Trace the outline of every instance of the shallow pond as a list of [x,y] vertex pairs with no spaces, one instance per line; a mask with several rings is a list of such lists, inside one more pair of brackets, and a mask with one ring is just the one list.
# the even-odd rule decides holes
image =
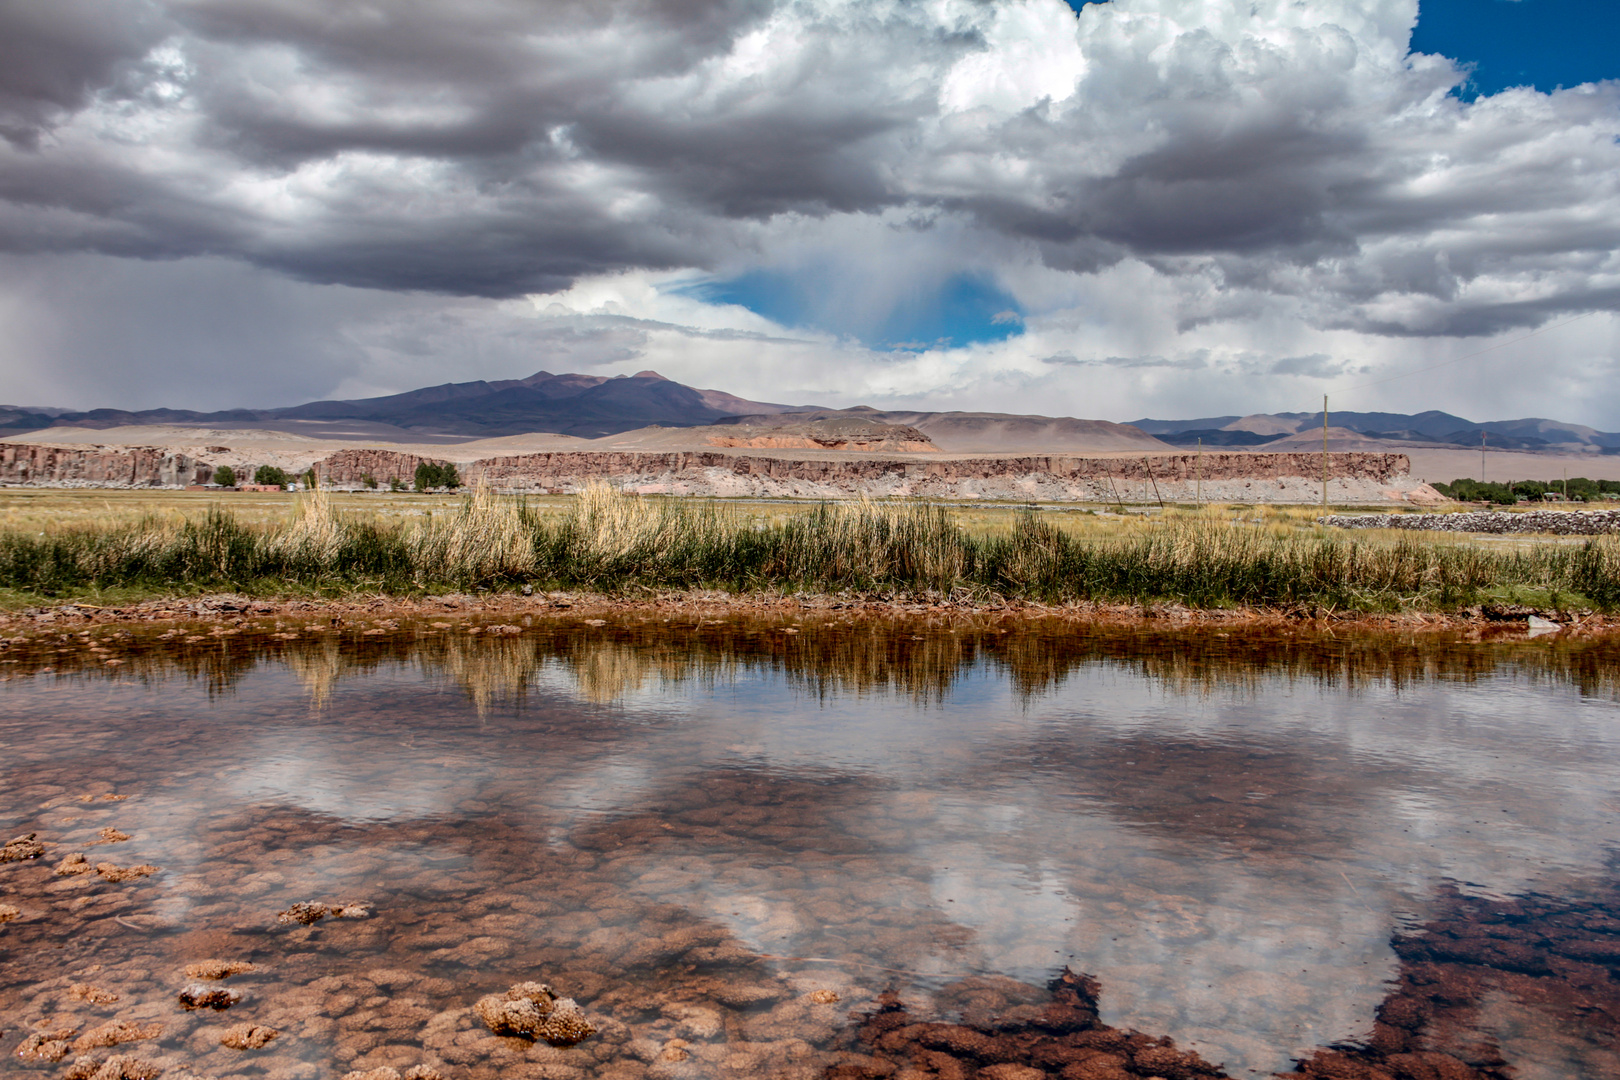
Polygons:
[[[1309,1060],[1317,1076],[1550,1078],[1620,1076],[1620,647],[1607,643],[1089,628],[1036,622],[874,623],[807,618],[799,622],[543,621],[523,626],[407,625],[372,634],[297,626],[288,633],[36,640],[8,652],[0,694],[0,821],[24,842],[0,871],[0,1043],[5,1075],[336,1078],[351,1072],[447,1077],[857,1077],[1105,1080],[1267,1075]],[[571,1047],[491,1032],[471,1006],[529,979],[577,1001],[596,1033]],[[342,909],[308,924],[277,915],[304,901]],[[210,981],[196,963],[247,961],[253,970]],[[182,1007],[186,989],[227,1000],[227,1009]]]

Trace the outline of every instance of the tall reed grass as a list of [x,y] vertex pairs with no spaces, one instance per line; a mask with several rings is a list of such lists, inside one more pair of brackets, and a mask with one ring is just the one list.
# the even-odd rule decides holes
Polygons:
[[261,593],[293,589],[410,591],[536,586],[603,589],[712,587],[738,591],[837,591],[993,595],[1051,600],[1082,599],[1177,601],[1195,606],[1315,604],[1362,610],[1457,607],[1497,590],[1519,588],[1576,595],[1604,608],[1620,606],[1620,540],[1596,537],[1578,546],[1545,545],[1490,551],[1450,537],[1247,527],[1214,514],[1176,518],[1101,535],[1066,532],[1031,512],[1005,534],[968,533],[951,512],[928,504],[860,501],[820,505],[771,525],[749,520],[717,503],[643,499],[597,484],[579,496],[571,514],[541,516],[520,500],[477,489],[453,512],[414,523],[387,523],[341,516],[321,491],[305,495],[290,518],[277,526],[246,525],[220,509],[194,521],[155,518],[105,529],[63,529],[42,534],[0,533],[0,587],[48,595],[125,586],[171,589],[226,588]]

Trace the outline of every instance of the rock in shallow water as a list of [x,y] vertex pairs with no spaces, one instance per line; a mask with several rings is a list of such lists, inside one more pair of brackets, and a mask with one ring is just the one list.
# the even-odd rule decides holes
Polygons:
[[63,1080],[153,1080],[164,1071],[162,1067],[127,1055],[113,1055],[103,1060],[90,1055],[78,1057],[63,1076]]
[[56,876],[66,877],[92,873],[94,869],[84,853],[69,853],[56,865],[54,872]]
[[504,995],[488,995],[474,1004],[474,1011],[494,1034],[546,1041],[554,1046],[571,1046],[595,1034],[597,1029],[585,1016],[582,1010],[572,998],[556,998],[547,983],[526,982],[513,985]]
[[219,987],[213,987],[200,984],[190,984],[179,992],[178,1002],[183,1010],[190,1011],[206,1008],[218,1011],[226,1009],[240,1001],[242,995],[238,992]]
[[183,972],[188,979],[219,980],[236,975],[249,973],[255,970],[255,964],[245,961],[231,961],[212,959],[187,964]]
[[0,850],[0,863],[29,860],[42,857],[45,851],[44,844],[36,839],[35,832],[10,839]]
[[15,1052],[22,1061],[39,1062],[58,1062],[67,1055],[72,1047],[71,1041],[78,1032],[72,1027],[43,1032],[37,1032],[25,1038]]
[[126,1020],[113,1020],[90,1029],[77,1039],[73,1045],[74,1050],[81,1053],[92,1049],[157,1038],[163,1032],[163,1023],[142,1024]]
[[277,922],[281,924],[293,924],[310,925],[329,915],[334,918],[363,919],[371,916],[370,902],[350,901],[327,903],[307,901],[297,903],[277,914]]

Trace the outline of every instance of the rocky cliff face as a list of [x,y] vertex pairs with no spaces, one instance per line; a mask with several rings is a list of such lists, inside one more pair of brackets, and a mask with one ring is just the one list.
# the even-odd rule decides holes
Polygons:
[[[1174,454],[1127,457],[1029,456],[1001,458],[805,460],[700,452],[555,452],[481,459],[467,468],[494,483],[572,476],[605,479],[720,469],[739,476],[758,476],[784,480],[859,481],[891,476],[915,479],[960,480],[1043,475],[1064,479],[1112,478],[1132,482],[1300,477],[1321,478],[1322,455],[1304,454]],[[1329,479],[1392,480],[1410,471],[1410,460],[1403,454],[1341,453],[1327,455]]]
[[361,487],[364,477],[371,476],[381,487],[387,487],[390,481],[396,479],[408,485],[413,482],[417,466],[430,460],[416,455],[373,449],[350,449],[337,452],[315,463],[314,468],[321,483],[337,487]]
[[[558,452],[488,458],[457,466],[466,484],[483,482],[506,492],[568,493],[597,480],[642,493],[730,497],[844,498],[853,496],[1142,503],[1208,501],[1233,502],[1313,502],[1321,497],[1321,454],[1188,453],[1117,457],[1046,455],[999,458],[856,458],[824,460],[715,452]],[[0,443],[0,483],[48,486],[179,487],[210,480],[214,465],[189,455],[156,448],[58,447]],[[1329,499],[1338,502],[1425,501],[1440,497],[1408,476],[1410,459],[1400,454],[1340,453],[1328,455]],[[384,450],[347,448],[314,463],[323,485],[358,489],[367,474],[385,487],[392,478],[410,483],[423,456]],[[232,457],[227,447],[209,447],[209,456]]]
[[[500,490],[565,493],[597,479],[648,494],[838,498],[854,495],[1113,502],[1188,502],[1201,495],[1207,501],[1311,502],[1321,497],[1321,455],[1177,454],[1125,457],[1032,456],[1009,458],[812,460],[701,452],[557,452],[482,459],[462,470],[468,483],[483,481]],[[1329,500],[1376,501],[1439,498],[1409,477],[1410,461],[1405,455],[1364,453],[1328,454]]]
[[0,483],[66,487],[181,487],[195,483],[208,483],[214,468],[188,455],[159,448],[63,447],[0,443]]

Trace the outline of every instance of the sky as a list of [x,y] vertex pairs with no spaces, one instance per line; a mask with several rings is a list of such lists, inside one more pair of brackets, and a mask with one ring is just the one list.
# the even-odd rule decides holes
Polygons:
[[1568,0],[1156,0],[787,0],[0,0],[0,402],[68,407],[266,407],[551,370],[613,375],[644,370],[770,402],[1044,413],[1122,420],[1320,408],[1452,412],[1476,420],[1544,416],[1620,431],[1620,4]]

